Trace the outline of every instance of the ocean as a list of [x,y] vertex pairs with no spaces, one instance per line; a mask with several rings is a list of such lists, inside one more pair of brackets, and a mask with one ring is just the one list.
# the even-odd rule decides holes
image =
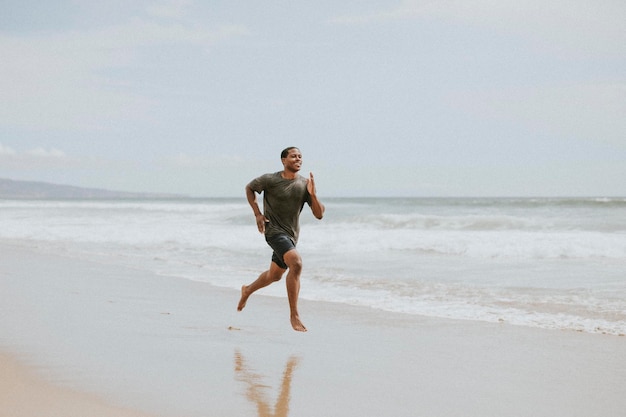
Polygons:
[[[301,233],[298,248],[304,260],[300,298],[355,305],[397,313],[614,335],[626,335],[626,198],[327,198],[325,219],[316,221],[306,205],[301,216]],[[243,197],[236,199],[125,200],[0,200],[0,241],[5,244],[77,259],[122,265],[163,275],[235,289],[252,281],[269,266],[271,251],[256,228],[251,209]],[[275,284],[258,292],[269,296],[286,297],[284,284]],[[233,299],[234,310],[238,299]]]

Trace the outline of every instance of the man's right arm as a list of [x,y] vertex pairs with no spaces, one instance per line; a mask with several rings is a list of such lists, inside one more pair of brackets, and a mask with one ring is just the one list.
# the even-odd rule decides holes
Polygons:
[[255,191],[251,188],[249,184],[245,188],[247,200],[254,213],[258,230],[262,235],[265,231],[265,225],[268,221],[262,213],[258,205],[257,199]]

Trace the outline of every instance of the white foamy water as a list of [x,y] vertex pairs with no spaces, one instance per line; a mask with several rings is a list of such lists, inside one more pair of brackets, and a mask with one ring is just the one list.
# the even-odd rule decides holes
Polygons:
[[[303,213],[299,250],[304,258],[301,298],[359,305],[406,314],[508,323],[517,325],[613,334],[626,334],[626,199],[326,199],[327,213],[322,221],[315,220],[306,206]],[[234,289],[253,280],[269,263],[271,253],[257,229],[250,209],[243,198],[163,201],[0,201],[0,239],[6,243],[69,256],[117,264]],[[262,291],[268,295],[285,296],[284,285],[276,284]]]

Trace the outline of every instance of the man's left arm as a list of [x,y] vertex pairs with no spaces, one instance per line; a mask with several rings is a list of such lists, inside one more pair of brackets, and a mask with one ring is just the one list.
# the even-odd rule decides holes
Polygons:
[[318,199],[316,194],[316,190],[313,173],[310,173],[310,177],[307,180],[307,190],[311,198],[311,209],[314,216],[318,219],[322,219],[325,211],[325,207]]

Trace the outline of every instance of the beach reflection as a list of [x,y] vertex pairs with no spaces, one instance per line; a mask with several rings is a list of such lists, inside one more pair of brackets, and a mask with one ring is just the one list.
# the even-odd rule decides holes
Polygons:
[[235,351],[235,375],[237,380],[246,384],[246,397],[257,407],[258,417],[287,417],[289,413],[289,409],[292,375],[298,363],[299,359],[293,356],[288,359],[284,370],[279,394],[272,411],[268,398],[271,387],[263,383],[265,376],[255,372],[248,364],[245,358],[239,351]]

